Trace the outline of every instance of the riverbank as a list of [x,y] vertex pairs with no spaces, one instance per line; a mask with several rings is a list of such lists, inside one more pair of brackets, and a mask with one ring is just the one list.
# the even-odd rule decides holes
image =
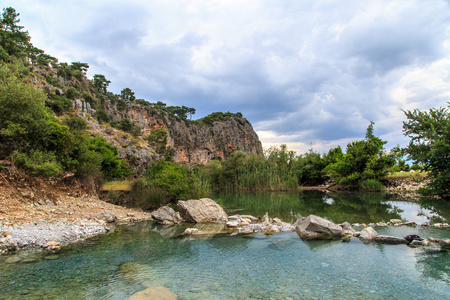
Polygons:
[[99,199],[96,192],[85,188],[82,184],[73,178],[50,178],[32,177],[15,170],[2,170],[0,176],[0,253],[22,249],[31,248],[55,249],[114,229],[114,224],[119,224],[142,221],[151,219],[151,215],[140,210],[127,208],[104,202]]

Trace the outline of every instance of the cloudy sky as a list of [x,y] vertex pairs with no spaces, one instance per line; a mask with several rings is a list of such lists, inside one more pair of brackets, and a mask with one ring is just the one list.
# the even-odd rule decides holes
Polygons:
[[338,145],[345,146],[348,142],[364,138],[365,131],[371,120],[375,122],[375,134],[388,141],[387,148],[400,144],[405,145],[408,140],[402,134],[403,110],[424,109],[445,106],[450,99],[450,2],[442,0],[370,0],[366,1],[354,0],[339,1],[323,0],[302,1],[214,0],[126,0],[32,0],[0,0],[2,7],[14,7],[20,14],[21,24],[29,31],[34,45],[63,62],[81,61],[90,64],[88,75],[103,74],[111,83],[109,90],[117,94],[125,87],[132,88],[137,97],[153,102],[162,101],[170,105],[183,105],[196,108],[197,119],[215,111],[241,112],[252,123],[264,146],[287,144],[288,148],[300,154],[311,148],[322,153]]

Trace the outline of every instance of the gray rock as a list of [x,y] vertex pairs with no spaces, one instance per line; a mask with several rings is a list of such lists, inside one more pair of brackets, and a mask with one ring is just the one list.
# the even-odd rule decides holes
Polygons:
[[345,222],[339,225],[342,227],[342,228],[344,232],[349,232],[354,233],[355,231],[355,229],[347,222]]
[[178,299],[178,296],[170,291],[168,288],[160,286],[154,286],[141,291],[136,293],[131,296],[132,297],[127,298],[127,300],[144,300],[148,299],[169,300],[174,300]]
[[114,222],[115,218],[115,212],[111,210],[105,210],[99,214],[97,218],[101,220],[103,220],[107,222]]
[[376,242],[382,243],[393,244],[405,244],[409,243],[406,239],[398,237],[388,236],[382,235],[378,235],[373,238]]
[[17,250],[18,248],[17,242],[13,239],[11,235],[6,235],[8,236],[0,237],[0,250],[4,250],[11,251]]
[[299,219],[295,224],[296,231],[300,238],[327,238],[337,236],[341,236],[343,232],[342,227],[332,222],[320,217],[314,215],[310,215],[303,219]]
[[178,201],[177,205],[181,216],[186,222],[199,223],[219,221],[227,222],[229,218],[221,206],[211,199],[207,198],[202,198],[204,199],[196,200]]
[[161,207],[157,210],[152,212],[151,215],[158,223],[166,225],[171,225],[179,223],[183,220],[182,219],[171,207],[167,206],[162,206],[164,207]]
[[375,238],[379,234],[371,227],[367,227],[362,230],[359,236],[359,238],[367,240],[371,240]]

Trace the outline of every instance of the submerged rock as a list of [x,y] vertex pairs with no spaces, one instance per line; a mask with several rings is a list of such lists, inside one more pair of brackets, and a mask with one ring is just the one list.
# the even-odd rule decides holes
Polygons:
[[157,210],[152,212],[151,215],[159,224],[167,225],[171,225],[181,223],[182,219],[179,214],[174,211],[171,207],[167,206],[162,206],[164,207],[161,207]]
[[317,238],[319,239],[324,238],[328,238],[342,235],[343,231],[342,227],[336,224],[323,218],[319,217],[315,215],[309,215],[308,217],[299,219],[295,224],[295,227],[298,235],[302,238],[313,239]]
[[172,292],[167,288],[162,286],[153,286],[142,291],[138,292],[126,299],[129,300],[144,300],[148,299],[157,300],[173,300],[178,299],[178,296]]
[[220,221],[227,222],[228,220],[228,216],[221,206],[211,199],[207,198],[202,198],[204,199],[196,200],[178,201],[177,205],[181,216],[186,222],[197,223]]

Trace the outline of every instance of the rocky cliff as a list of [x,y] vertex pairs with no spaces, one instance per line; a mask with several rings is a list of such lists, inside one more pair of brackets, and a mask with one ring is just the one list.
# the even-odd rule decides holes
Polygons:
[[113,117],[117,122],[122,118],[127,118],[133,122],[141,128],[142,136],[146,136],[150,134],[152,130],[164,128],[168,134],[167,139],[167,145],[173,148],[175,152],[174,158],[176,162],[187,164],[206,164],[212,159],[220,158],[225,159],[235,150],[239,150],[251,154],[262,154],[262,146],[260,141],[251,124],[239,114],[231,114],[221,120],[205,123],[201,121],[193,121],[180,119],[170,115],[164,111],[135,104],[129,104],[125,110],[119,112],[113,105],[107,105],[107,114]]

